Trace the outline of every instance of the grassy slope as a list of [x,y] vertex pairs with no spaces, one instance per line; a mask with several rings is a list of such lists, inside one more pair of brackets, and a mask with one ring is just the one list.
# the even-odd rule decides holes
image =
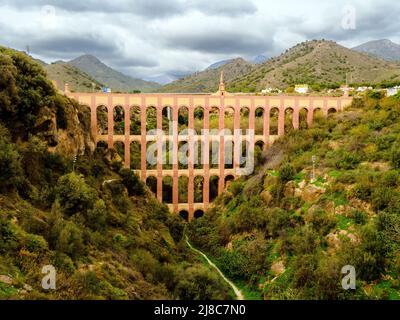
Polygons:
[[224,73],[224,78],[227,82],[253,69],[253,65],[247,62],[241,58],[237,58],[226,64],[218,68],[212,69],[207,69],[203,71],[195,73],[184,78],[165,85],[158,90],[160,92],[180,92],[189,93],[200,92],[204,93],[217,92],[220,78],[220,74],[223,69]]
[[[350,109],[327,121],[321,120],[311,129],[293,132],[277,142],[267,152],[265,165],[257,170],[255,175],[232,183],[228,191],[216,200],[216,206],[204,216],[191,224],[189,234],[193,243],[209,254],[224,272],[237,283],[242,283],[256,294],[262,294],[265,299],[342,299],[355,298],[400,299],[399,273],[400,269],[400,216],[400,180],[399,176],[400,162],[400,97],[379,99],[378,94],[370,94],[368,98],[355,101]],[[345,265],[354,265],[357,275],[357,290],[344,291],[341,286],[341,268]],[[311,156],[317,155],[317,180],[310,181],[312,169]]]
[[400,68],[398,64],[387,62],[343,47],[331,41],[310,41],[308,42],[300,43],[279,56],[268,60],[246,74],[241,75],[229,82],[227,88],[232,91],[260,90],[266,87],[276,87],[285,88],[291,85],[304,83],[313,84],[333,84],[337,83],[341,84],[346,82],[346,73],[351,74],[352,82],[358,83],[369,82],[374,83],[386,80],[400,80]]
[[[98,149],[93,154],[87,145],[85,154],[79,155],[73,173],[71,154],[49,153],[47,136],[52,117],[56,126],[61,126],[67,131],[71,129],[71,121],[84,127],[86,122],[83,114],[69,117],[65,109],[73,102],[58,95],[45,76],[44,70],[25,55],[17,51],[0,47],[0,156],[0,299],[172,299],[196,299],[231,298],[230,288],[213,272],[202,265],[200,260],[191,253],[183,241],[183,224],[179,217],[170,215],[166,207],[160,204],[129,170],[120,170],[122,164],[115,155],[115,151]],[[57,270],[57,290],[46,291],[41,288],[42,266],[52,264]],[[36,120],[47,115],[49,120],[44,126],[36,127]],[[15,131],[23,125],[24,132]],[[52,136],[60,131],[52,130]]]
[[49,79],[55,80],[59,89],[64,90],[64,84],[68,83],[71,91],[80,92],[92,92],[93,88],[92,83],[96,84],[95,85],[94,90],[99,90],[103,85],[82,71],[66,63],[62,62],[57,62],[45,66],[46,71]]

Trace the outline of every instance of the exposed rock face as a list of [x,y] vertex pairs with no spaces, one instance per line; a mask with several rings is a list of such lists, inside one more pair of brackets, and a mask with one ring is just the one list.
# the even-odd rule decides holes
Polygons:
[[285,185],[284,192],[284,196],[287,197],[293,197],[295,194],[296,185],[294,181],[290,181]]
[[310,184],[304,188],[304,189],[301,195],[302,199],[306,202],[314,202],[318,200],[323,193],[325,193],[326,189]]
[[0,282],[10,285],[13,283],[13,279],[10,277],[6,275],[0,275]]
[[285,271],[285,267],[283,262],[284,261],[280,260],[273,263],[272,262],[271,268],[271,272],[276,276],[283,273]]
[[269,191],[268,190],[264,190],[260,195],[263,201],[264,201],[266,205],[270,204],[273,199],[273,197]]
[[36,135],[46,141],[49,147],[49,151],[56,152],[68,157],[69,156],[82,155],[86,152],[93,152],[95,148],[95,144],[90,132],[90,111],[87,107],[79,105],[71,100],[68,99],[66,104],[62,107],[61,111],[56,108],[43,107],[39,112],[36,122],[35,129]]

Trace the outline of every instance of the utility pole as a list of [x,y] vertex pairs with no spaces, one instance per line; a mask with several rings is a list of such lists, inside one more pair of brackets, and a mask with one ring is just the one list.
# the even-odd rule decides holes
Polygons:
[[73,172],[75,172],[75,164],[77,160],[77,155],[75,155],[73,159]]
[[315,173],[315,169],[316,157],[314,154],[312,157],[312,162],[313,166],[312,171],[312,181],[315,181],[316,180],[315,176],[316,177]]

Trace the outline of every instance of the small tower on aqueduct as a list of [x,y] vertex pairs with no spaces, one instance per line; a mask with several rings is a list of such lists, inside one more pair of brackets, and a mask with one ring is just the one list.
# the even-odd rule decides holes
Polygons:
[[223,71],[221,71],[220,78],[219,88],[217,92],[216,91],[215,95],[224,96],[230,95],[225,91],[224,76]]

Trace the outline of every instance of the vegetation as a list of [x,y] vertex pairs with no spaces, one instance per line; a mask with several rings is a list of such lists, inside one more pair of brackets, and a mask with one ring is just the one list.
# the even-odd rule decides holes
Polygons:
[[[398,120],[400,116],[400,96],[385,98],[379,94],[371,93],[362,99],[355,99],[352,106],[346,111],[326,119],[318,119],[310,129],[291,132],[274,144],[267,153],[265,165],[252,176],[234,182],[224,194],[216,199],[215,206],[201,218],[192,222],[189,227],[190,240],[198,247],[207,252],[226,275],[256,295],[260,294],[266,299],[400,299],[399,264],[400,235],[399,158],[400,126]],[[341,268],[346,265],[355,266],[357,277],[356,290],[344,290],[341,285]],[[316,156],[316,179],[312,179],[312,155]]]
[[[231,289],[188,248],[183,239],[184,224],[180,218],[170,214],[166,206],[162,205],[130,170],[121,169],[121,163],[108,155],[116,152],[99,148],[93,153],[89,136],[81,136],[82,131],[88,131],[87,114],[83,106],[57,94],[41,67],[24,54],[0,47],[0,167],[0,299],[232,299]],[[42,267],[50,264],[56,268],[56,290],[44,290],[41,285]],[[72,164],[71,154],[79,154],[76,163]],[[85,145],[78,149],[79,141],[85,141]],[[43,116],[46,120],[55,119],[42,125]]]

